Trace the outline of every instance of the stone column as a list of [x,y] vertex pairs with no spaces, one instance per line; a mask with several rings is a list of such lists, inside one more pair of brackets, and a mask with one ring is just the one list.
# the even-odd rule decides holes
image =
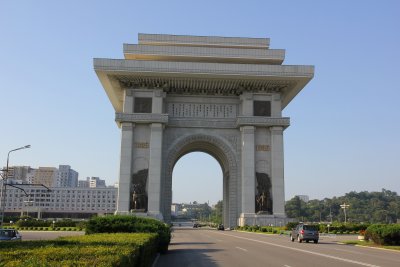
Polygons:
[[242,217],[246,217],[246,214],[253,214],[254,216],[255,210],[255,147],[254,140],[255,126],[244,126],[240,128],[242,136],[242,145],[241,162],[242,176],[241,174],[242,182]]
[[270,127],[271,135],[271,167],[272,165],[271,174],[272,189],[273,205],[273,214],[277,216],[285,216],[284,206],[285,202],[284,187],[284,162],[283,139],[283,127]]
[[128,89],[127,88],[124,92],[124,100],[123,113],[129,113],[127,114],[133,113],[133,94],[132,90]]
[[125,214],[129,213],[130,209],[130,193],[131,195],[130,189],[132,170],[133,134],[133,129],[134,125],[132,123],[128,123],[124,122],[126,123],[122,123],[121,130],[121,146],[120,165],[119,184],[118,191],[117,214]]
[[152,123],[151,126],[150,147],[149,164],[149,172],[148,195],[148,211],[149,215],[161,220],[164,218],[161,212],[161,176],[162,154],[162,143],[163,125],[160,123]]
[[152,108],[152,113],[161,114],[163,113],[163,100],[164,94],[162,90],[163,89],[158,89],[160,90],[154,90],[153,95],[152,101],[153,99]]
[[248,92],[244,92],[240,97],[241,103],[241,115],[244,116],[253,116],[253,94]]
[[[129,213],[130,209],[130,204],[131,194],[130,190],[132,171],[132,164],[133,142],[133,132],[134,124],[132,123],[125,122],[121,124],[121,144],[120,165],[119,184],[118,191],[117,214],[125,214]],[[132,90],[126,89],[124,92],[124,98],[123,113],[127,113],[129,114],[133,112],[133,95]]]

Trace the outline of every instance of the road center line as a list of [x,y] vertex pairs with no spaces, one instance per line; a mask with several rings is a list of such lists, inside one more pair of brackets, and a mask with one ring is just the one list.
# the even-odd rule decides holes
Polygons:
[[236,247],[236,248],[241,250],[247,252],[247,249],[242,248],[240,247]]
[[248,240],[251,241],[265,244],[277,247],[284,248],[296,251],[310,254],[328,258],[341,261],[352,263],[364,266],[373,267],[381,267],[379,266],[370,264],[339,257],[329,255],[316,252],[290,247],[285,246],[273,243],[267,242],[249,238],[236,236],[222,233],[217,233],[219,234],[228,236],[240,239]]

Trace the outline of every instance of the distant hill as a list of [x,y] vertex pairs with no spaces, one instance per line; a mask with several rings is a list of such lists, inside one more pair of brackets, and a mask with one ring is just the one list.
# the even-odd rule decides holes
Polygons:
[[332,221],[344,222],[344,212],[340,205],[344,203],[351,205],[346,209],[347,219],[348,222],[390,223],[396,223],[399,218],[400,220],[400,196],[390,190],[382,189],[382,192],[373,192],[363,191],[358,193],[354,191],[347,193],[343,196],[337,197],[333,197],[332,199],[326,198],[322,200],[311,200],[306,203],[297,196],[286,202],[285,208],[287,216],[291,218],[296,218],[302,221],[312,221],[316,222],[323,221],[331,221],[331,215],[332,217]]

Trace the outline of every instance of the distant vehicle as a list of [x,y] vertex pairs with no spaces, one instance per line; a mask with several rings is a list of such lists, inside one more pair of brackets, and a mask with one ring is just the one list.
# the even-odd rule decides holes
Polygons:
[[319,238],[319,234],[317,226],[313,225],[303,224],[298,224],[296,228],[292,229],[292,231],[290,235],[290,239],[293,243],[295,239],[300,243],[303,241],[310,242],[308,241],[313,241],[314,243],[318,243]]
[[22,237],[17,230],[11,229],[0,229],[0,241],[4,241],[21,240],[22,238]]
[[217,228],[217,230],[222,230],[223,232],[224,228],[224,225],[223,224],[219,224]]
[[193,228],[197,228],[201,226],[197,223],[194,223],[193,226]]

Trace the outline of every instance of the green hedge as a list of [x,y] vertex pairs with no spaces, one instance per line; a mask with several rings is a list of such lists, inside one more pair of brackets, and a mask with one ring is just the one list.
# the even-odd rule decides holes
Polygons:
[[157,234],[119,233],[117,234],[98,234],[85,236],[71,237],[65,237],[54,240],[31,241],[17,242],[0,242],[0,252],[1,266],[25,266],[29,267],[38,266],[97,266],[101,267],[110,266],[150,266],[154,258],[157,251]]
[[[330,223],[329,232],[332,233],[345,233],[349,234],[354,233],[358,233],[367,229],[369,225],[370,224],[365,224],[347,223],[347,224],[335,222],[331,224]],[[328,233],[328,229],[327,225],[329,224],[324,224],[320,223],[322,224],[315,224],[318,228],[321,233]],[[289,222],[286,226],[286,230],[290,230],[295,227],[300,223],[296,222]]]
[[388,225],[380,224],[376,224],[369,226],[366,230],[365,235],[365,239],[367,240],[371,240],[375,243],[381,245],[400,245],[400,224],[392,224]]
[[164,223],[154,219],[143,217],[139,217],[127,215],[115,215],[117,216],[96,217],[89,220],[86,227],[86,234],[103,233],[157,233],[159,237],[159,251],[163,253],[168,250],[168,246],[170,242],[171,234],[170,226]]
[[279,232],[277,231],[282,232],[282,227],[263,226],[257,226],[259,225],[251,226],[246,225],[244,226],[238,226],[234,229],[241,231],[258,232],[268,233],[272,233],[276,234]]
[[[19,227],[48,227],[53,226],[53,222],[52,221],[42,220],[35,219],[27,217],[16,222],[16,226]],[[85,222],[79,222],[73,221],[70,219],[62,219],[64,220],[55,221],[54,227],[79,227],[84,228]]]

